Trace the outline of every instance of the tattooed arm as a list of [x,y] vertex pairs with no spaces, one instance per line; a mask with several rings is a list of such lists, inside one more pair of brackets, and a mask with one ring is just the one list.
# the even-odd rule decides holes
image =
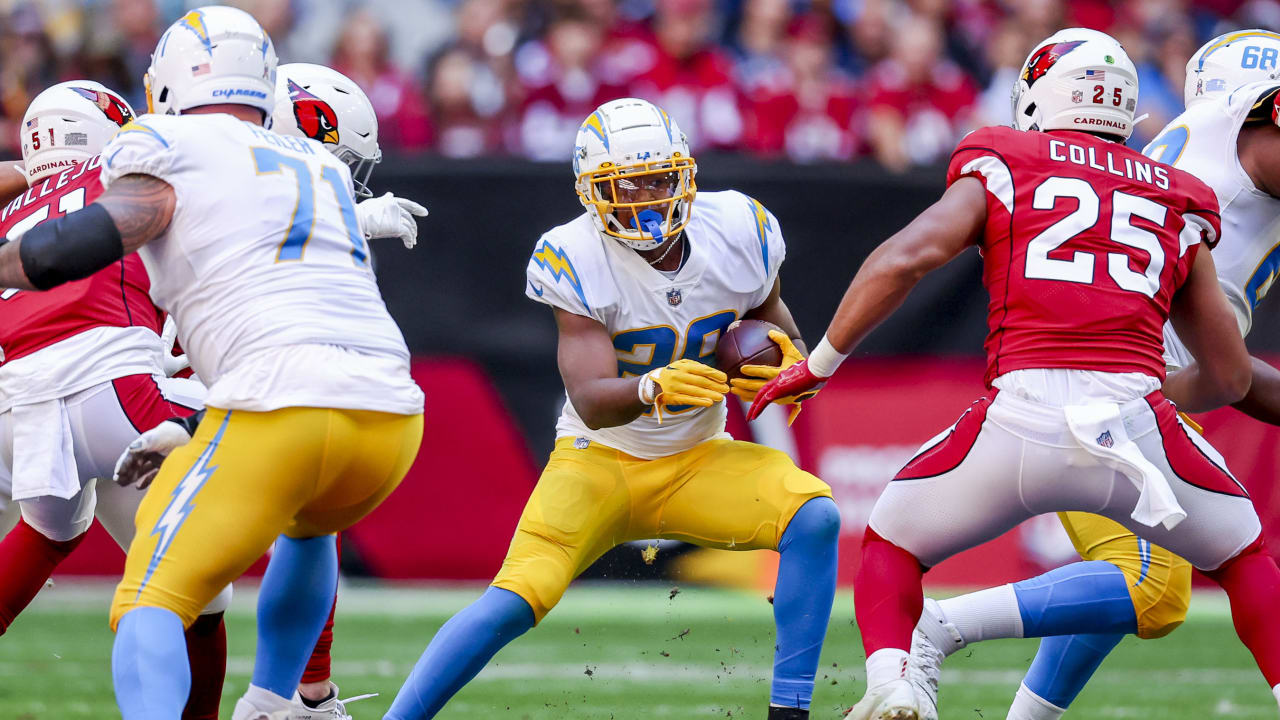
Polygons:
[[131,174],[114,181],[106,192],[86,208],[66,216],[39,224],[19,239],[0,246],[0,288],[46,290],[61,284],[86,277],[134,251],[163,233],[171,221],[176,205],[176,196],[172,187],[162,180],[147,175]]

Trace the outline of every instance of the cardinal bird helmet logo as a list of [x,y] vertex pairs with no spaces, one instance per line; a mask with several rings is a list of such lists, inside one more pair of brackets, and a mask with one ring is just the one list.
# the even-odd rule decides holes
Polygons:
[[293,107],[293,112],[299,128],[306,136],[326,144],[338,145],[339,139],[337,114],[328,103],[305,89],[291,79],[288,83],[289,96]]
[[1029,87],[1046,74],[1049,70],[1061,57],[1086,42],[1082,40],[1076,41],[1060,42],[1047,45],[1039,49],[1031,55],[1023,72],[1022,77]]
[[123,100],[107,92],[88,88],[72,87],[71,89],[97,106],[107,118],[117,125],[122,126],[133,120],[133,114]]

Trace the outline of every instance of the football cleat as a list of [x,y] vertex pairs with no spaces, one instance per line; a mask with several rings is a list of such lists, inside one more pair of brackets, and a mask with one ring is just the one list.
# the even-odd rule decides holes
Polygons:
[[250,701],[242,696],[237,702],[230,720],[289,720],[293,717],[292,710],[288,708],[272,711],[267,711],[259,709]]
[[919,709],[919,702],[913,685],[905,678],[899,678],[869,689],[860,701],[849,712],[843,720],[921,720],[922,716]]
[[965,646],[964,640],[954,625],[945,621],[939,605],[935,600],[926,598],[922,614],[914,632],[907,672],[908,679],[915,688],[920,701],[920,720],[933,720],[937,719],[938,693],[941,664],[947,655]]
[[287,720],[352,720],[352,716],[346,711],[346,704],[370,698],[376,697],[379,693],[373,693],[355,696],[345,699],[338,699],[338,687],[331,683],[332,692],[329,698],[314,707],[309,706],[302,701],[299,695],[295,692]]

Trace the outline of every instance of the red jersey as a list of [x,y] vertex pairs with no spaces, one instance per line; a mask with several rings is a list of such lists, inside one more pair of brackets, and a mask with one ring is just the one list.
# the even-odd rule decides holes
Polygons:
[[[149,298],[150,281],[140,258],[134,253],[85,279],[65,284],[47,292],[24,292],[10,289],[0,290],[0,367],[73,336],[98,327],[144,327],[159,335],[163,316]],[[99,179],[100,157],[95,157],[39,182],[0,211],[0,235],[12,239],[51,217],[59,217],[83,208],[104,192]]]
[[987,127],[965,136],[952,156],[947,177],[948,186],[961,177],[975,177],[985,183],[988,213],[980,247],[984,260],[984,284],[990,295],[986,383],[1014,369],[1059,368],[1142,373],[1164,380],[1162,328],[1168,317],[1171,300],[1187,277],[1201,241],[1215,245],[1220,229],[1217,198],[1210,188],[1186,172],[1153,161],[1127,147],[1082,132],[1025,132],[1006,127]]

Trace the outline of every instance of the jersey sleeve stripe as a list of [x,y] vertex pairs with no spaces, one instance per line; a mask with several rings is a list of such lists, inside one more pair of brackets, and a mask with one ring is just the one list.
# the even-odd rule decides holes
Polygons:
[[1005,207],[1006,211],[1012,214],[1013,210],[1013,181],[1011,173],[1003,161],[991,155],[982,155],[966,163],[961,170],[961,176],[968,175],[977,172],[983,176],[986,189]]
[[165,139],[154,129],[136,120],[135,120],[122,127],[117,133],[117,135],[132,133],[142,134],[156,139],[164,148],[168,149],[169,145]]
[[762,257],[764,274],[768,277],[769,269],[768,235],[773,229],[771,220],[763,205],[753,198],[748,198],[752,205],[755,226]]
[[532,261],[549,273],[552,279],[556,281],[565,280],[574,291],[585,308],[590,312],[591,308],[585,296],[580,278],[567,254],[544,240],[540,248],[533,254]]

